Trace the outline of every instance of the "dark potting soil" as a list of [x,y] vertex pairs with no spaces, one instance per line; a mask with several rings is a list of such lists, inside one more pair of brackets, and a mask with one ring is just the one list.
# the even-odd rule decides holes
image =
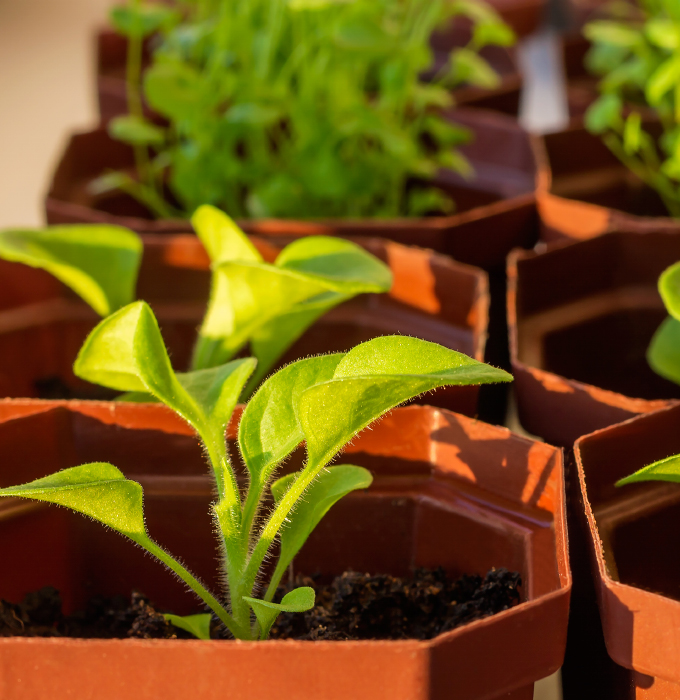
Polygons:
[[[467,623],[512,607],[520,601],[521,575],[502,569],[492,570],[484,577],[467,575],[450,582],[443,570],[418,569],[411,578],[345,572],[328,585],[317,585],[312,579],[299,575],[290,585],[279,588],[277,600],[293,587],[309,585],[316,589],[317,605],[305,614],[281,614],[271,632],[271,638],[311,640],[392,639],[428,639]],[[89,600],[85,610],[67,616],[63,614],[60,595],[53,587],[46,587],[28,595],[20,604],[13,604],[0,599],[0,636],[107,638],[193,638],[191,635],[170,625],[142,594],[134,592],[129,600],[121,596],[111,598],[96,596]],[[225,637],[224,632],[215,620],[212,631],[213,638]]]
[[413,577],[407,578],[346,572],[326,586],[315,585],[313,580],[298,575],[293,584],[280,589],[277,594],[277,601],[291,588],[308,585],[316,589],[316,606],[311,610],[301,614],[284,613],[280,615],[271,632],[271,638],[289,638],[305,640],[398,639],[428,639],[467,623],[513,607],[520,601],[521,575],[503,568],[493,569],[483,578],[477,575],[465,575],[454,581],[448,579],[443,569],[417,569]]

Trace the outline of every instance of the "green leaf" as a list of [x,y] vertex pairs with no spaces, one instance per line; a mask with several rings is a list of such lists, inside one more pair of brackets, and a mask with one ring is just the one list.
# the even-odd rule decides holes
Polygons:
[[641,33],[634,28],[622,23],[608,20],[599,20],[590,22],[584,27],[583,32],[584,36],[592,42],[597,43],[609,44],[620,47],[629,48],[635,47],[641,40]]
[[616,482],[616,486],[620,486],[647,481],[655,481],[680,482],[680,455],[675,455],[658,461],[643,468],[631,475]]
[[471,49],[465,48],[458,48],[451,52],[450,58],[451,62],[451,74],[456,82],[462,82],[488,89],[496,88],[500,83],[500,79],[498,75],[488,62],[478,54]]
[[142,241],[134,232],[121,227],[105,225],[64,225],[35,230],[23,229],[10,229],[0,232],[0,257],[8,261],[18,262],[46,270],[73,290],[101,316],[105,316],[134,300],[136,282],[143,249]]
[[206,441],[214,439],[227,422],[244,384],[255,367],[255,362],[251,357],[211,369],[176,375],[173,370],[156,320],[149,306],[141,301],[129,305],[101,322],[88,336],[75,362],[74,371],[78,377],[121,391],[132,392],[148,392],[175,411],[192,425]]
[[670,51],[674,51],[680,48],[680,28],[674,21],[664,18],[658,17],[649,19],[645,25],[645,33],[651,42],[659,47]]
[[673,316],[676,320],[680,321],[680,261],[666,269],[661,275],[659,279],[658,286],[659,292],[669,314]]
[[392,285],[392,275],[388,266],[356,244],[336,237],[311,236],[298,239],[284,248],[274,262],[277,267],[302,273],[320,281],[329,289],[343,294],[380,293],[389,291]]
[[142,117],[134,115],[124,115],[113,118],[108,126],[108,131],[112,138],[133,145],[145,145],[158,146],[163,144],[165,140],[165,133],[163,129],[153,124]]
[[515,44],[517,38],[512,28],[502,22],[484,22],[475,25],[473,31],[473,41],[476,46],[481,47],[488,45],[495,45],[505,47],[509,47]]
[[338,238],[313,236],[300,239],[292,243],[281,252],[274,264],[245,260],[224,260],[215,266],[208,308],[199,336],[193,361],[193,368],[206,367],[226,361],[253,337],[258,337],[257,348],[262,349],[263,339],[284,325],[286,315],[290,323],[262,355],[266,362],[257,376],[262,376],[286,348],[319,316],[333,306],[359,293],[384,292],[391,288],[392,278],[388,267],[355,244]]
[[680,385],[680,321],[672,317],[668,317],[659,327],[653,337],[647,352],[647,360],[652,369],[661,376],[675,383]]
[[591,133],[600,134],[616,126],[621,120],[621,114],[623,106],[622,100],[618,95],[612,94],[604,94],[593,103],[588,109],[585,115],[585,123],[586,127]]
[[201,85],[202,79],[201,74],[191,66],[181,62],[173,62],[155,63],[146,70],[144,81],[144,91],[148,104],[159,113],[173,120],[189,119],[196,114],[203,97]]
[[303,440],[303,434],[297,420],[295,409],[301,393],[311,386],[331,379],[338,364],[345,355],[339,353],[302,359],[285,367],[264,382],[248,403],[243,413],[239,427],[239,445],[242,456],[253,481],[263,486],[273,471]]
[[664,96],[669,92],[674,89],[680,79],[680,56],[674,56],[660,65],[648,80],[645,91],[648,102],[653,106],[658,105]]
[[[339,465],[327,469],[321,472],[296,505],[294,511],[288,515],[288,523],[280,530],[280,554],[273,580],[280,580],[280,576],[288,567],[311,533],[333,505],[346,495],[355,490],[368,488],[372,484],[373,477],[367,469],[351,465]],[[290,474],[272,483],[271,490],[276,502],[280,501],[299,474]]]
[[159,3],[143,3],[139,2],[115,7],[110,11],[109,17],[112,24],[119,33],[130,38],[139,38],[144,37],[171,26],[177,22],[180,16],[177,10]]
[[243,596],[243,598],[252,607],[260,626],[260,636],[262,640],[266,639],[273,624],[276,619],[281,612],[303,612],[312,609],[315,603],[315,593],[313,589],[309,587],[301,587],[293,590],[284,596],[280,604],[270,602],[249,597]]
[[640,149],[642,140],[642,121],[639,112],[632,112],[627,118],[625,123],[623,140],[624,148],[627,154],[634,155]]
[[98,521],[138,543],[143,545],[148,538],[144,522],[142,487],[136,482],[126,479],[120,470],[108,463],[90,463],[60,471],[26,484],[0,489],[0,497],[21,497],[60,505],[81,513]]
[[365,342],[349,351],[336,367],[332,380],[309,387],[300,397],[297,414],[307,445],[309,463],[317,468],[327,464],[339,450],[359,432],[386,412],[412,398],[441,386],[480,384],[511,381],[512,376],[502,370],[491,367],[457,352],[429,342],[404,336],[385,336]]
[[172,614],[164,614],[164,619],[176,627],[192,634],[197,638],[203,640],[210,640],[210,630],[212,615],[208,613],[185,616],[180,616]]
[[226,213],[210,205],[203,205],[197,209],[191,219],[192,225],[213,263],[228,260],[249,260],[255,262],[262,262],[262,257],[246,235]]

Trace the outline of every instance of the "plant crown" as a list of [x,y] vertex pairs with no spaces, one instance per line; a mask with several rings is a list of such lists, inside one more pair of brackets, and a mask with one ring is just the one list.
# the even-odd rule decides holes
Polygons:
[[[211,292],[207,310],[196,341],[191,369],[204,369],[223,364],[248,344],[259,364],[244,393],[249,395],[282,355],[318,318],[337,305],[359,294],[388,292],[392,284],[391,272],[386,265],[354,243],[342,239],[320,236],[304,237],[286,246],[273,263],[265,262],[255,246],[227,215],[212,206],[204,205],[195,212],[192,223],[210,258],[212,265]],[[46,269],[75,291],[101,315],[106,316],[134,300],[136,282],[143,249],[142,242],[135,233],[121,227],[97,225],[54,226],[43,230],[8,230],[0,232],[0,257]],[[148,395],[130,398],[150,400]]]
[[[127,6],[115,9],[110,17],[115,28],[129,39],[127,86],[129,114],[112,120],[111,136],[134,146],[139,179],[117,172],[105,176],[95,186],[99,189],[120,188],[136,196],[158,217],[182,216],[206,201],[237,217],[315,218],[419,215],[452,211],[453,200],[430,182],[442,167],[469,176],[472,168],[457,147],[470,139],[468,130],[451,122],[443,112],[454,105],[450,89],[464,83],[493,88],[500,79],[479,52],[485,45],[512,45],[515,35],[490,7],[477,0],[243,0],[239,4],[202,0],[174,8],[130,0]],[[432,31],[447,26],[456,17],[472,22],[471,40],[436,63],[429,42]],[[151,65],[142,74],[142,41],[154,34]],[[143,99],[161,119],[154,120],[144,115]],[[421,76],[434,65],[434,74],[427,81]]]
[[[348,352],[307,358],[284,367],[265,381],[244,408],[238,428],[238,447],[247,475],[247,486],[241,489],[226,446],[225,431],[240,395],[257,362],[254,358],[237,359],[213,368],[177,374],[172,368],[157,322],[148,304],[139,301],[124,307],[100,322],[83,345],[73,369],[82,378],[121,391],[150,393],[188,422],[200,437],[214,477],[217,496],[211,508],[223,555],[222,570],[226,584],[222,599],[213,594],[183,565],[153,540],[145,527],[142,488],[110,463],[94,463],[73,467],[23,485],[0,489],[0,496],[29,498],[68,507],[104,524],[132,540],[170,568],[208,607],[237,639],[265,639],[278,613],[309,610],[314,604],[314,591],[306,587],[294,589],[278,602],[273,601],[282,576],[316,525],[338,500],[352,491],[370,486],[371,472],[354,465],[328,466],[350,440],[384,413],[413,397],[441,386],[479,384],[512,380],[509,374],[430,342],[402,336],[387,336],[364,342]],[[210,615],[185,617],[171,616],[170,621],[204,639],[208,636]],[[276,479],[281,464],[303,440],[307,456],[301,471]],[[275,571],[267,582],[260,569],[278,539],[280,546]],[[270,509],[263,503],[269,488],[275,503]]]
[[586,114],[585,124],[592,133],[601,134],[605,144],[633,173],[659,194],[672,217],[680,218],[680,4],[675,0],[640,0],[637,6],[623,2],[612,6],[616,14],[610,19],[594,21],[586,25],[583,32],[593,45],[585,61],[590,71],[603,77],[599,84],[600,96]]
[[[662,323],[653,337],[647,352],[647,358],[650,365],[657,374],[680,385],[680,261],[666,269],[659,278],[658,288],[669,315]],[[680,454],[657,461],[618,481],[617,486],[637,482],[655,480],[680,482]]]

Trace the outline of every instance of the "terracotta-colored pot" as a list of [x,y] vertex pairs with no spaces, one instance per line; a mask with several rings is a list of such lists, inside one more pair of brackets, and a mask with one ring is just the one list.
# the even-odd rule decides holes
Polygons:
[[[112,29],[100,29],[97,34],[97,96],[101,123],[106,124],[114,117],[127,113],[127,96],[125,79],[127,48],[127,40]],[[522,84],[515,51],[511,49],[490,46],[482,49],[481,54],[495,70],[501,79],[499,86],[492,90],[468,86],[464,86],[453,91],[453,96],[457,105],[464,105],[496,110],[515,116],[518,114]],[[449,31],[436,33],[431,42],[435,53],[435,67],[443,65],[453,47],[465,45],[469,39],[469,32],[459,22]],[[148,42],[145,47],[145,63],[150,60]],[[149,117],[154,118],[153,113],[149,110]]]
[[[558,669],[562,659],[570,584],[565,525],[561,454],[557,449],[512,435],[509,431],[428,407],[399,408],[361,436],[347,449],[352,462],[370,468],[376,478],[370,490],[345,498],[332,509],[296,559],[296,570],[319,572],[325,579],[348,569],[404,575],[415,566],[443,566],[450,575],[488,571],[491,566],[505,566],[523,574],[523,599],[518,606],[426,641],[292,642],[97,640],[0,638],[3,699],[42,700],[47,686],[52,698],[118,700],[133,687],[135,698],[213,697],[217,689],[232,700],[250,700],[275,694],[300,700],[394,699],[531,700],[534,681]],[[217,588],[216,552],[208,506],[214,494],[199,447],[186,425],[162,407],[71,402],[53,403],[28,402],[34,413],[0,423],[1,485],[25,480],[83,461],[107,459],[144,485],[148,531],[209,585]],[[0,581],[0,598],[15,599],[45,584],[59,588],[68,611],[84,603],[91,594],[128,594],[134,586],[146,592],[159,607],[189,614],[197,605],[185,588],[141,551],[99,525],[66,510],[18,500],[0,502],[0,556],[5,563]]]
[[[434,341],[483,361],[489,302],[487,276],[480,270],[457,263],[445,256],[383,240],[362,238],[358,242],[389,265],[394,277],[393,289],[386,295],[364,295],[342,305],[324,316],[295,343],[281,360],[287,362],[312,354],[348,350],[355,345],[376,336],[400,333]],[[73,377],[71,368],[78,350],[97,319],[94,313],[57,282],[49,299],[29,298],[24,305],[0,311],[0,396],[36,396],[36,381],[57,377],[75,390],[90,391],[95,388]],[[184,370],[188,365],[197,327],[204,313],[209,287],[209,259],[196,235],[150,235],[145,236],[145,248],[138,286],[138,297],[149,302],[156,311],[175,367]],[[473,416],[477,411],[478,387],[450,387],[434,397],[442,405]],[[267,259],[273,260],[279,249],[270,242],[254,237],[255,243]],[[32,270],[20,265],[6,263],[17,281],[25,271],[32,282]],[[4,278],[0,283],[0,308],[10,305],[1,297]]]
[[680,259],[680,236],[666,232],[645,234],[619,232],[569,245],[555,244],[542,253],[523,251],[514,251],[508,258],[508,316],[514,384],[521,424],[532,434],[539,435],[553,444],[569,447],[582,435],[666,405],[667,400],[680,397],[680,389],[674,384],[657,376],[646,363],[645,353],[653,334],[667,314],[656,288],[658,276],[666,267]]
[[680,507],[680,490],[676,484],[651,483],[615,488],[615,481],[654,461],[680,452],[680,404],[638,417],[579,439],[575,446],[578,471],[603,630],[609,654],[618,666],[611,677],[616,699],[672,700],[680,697],[680,658],[676,650],[680,647],[680,570],[677,557]]
[[673,232],[680,232],[680,222],[669,217],[665,207],[656,193],[645,186],[611,153],[598,136],[592,135],[582,125],[576,124],[563,131],[544,135],[544,142],[548,169],[540,179],[537,202],[541,225],[541,238],[546,241],[563,240],[582,240],[595,237],[609,231],[621,229],[644,232],[663,230]]
[[[418,245],[449,254],[457,260],[488,269],[504,264],[506,254],[512,247],[532,245],[538,235],[534,197],[538,167],[537,162],[542,159],[540,141],[525,132],[508,116],[483,110],[461,109],[452,113],[453,119],[474,129],[477,139],[463,149],[476,170],[476,177],[469,182],[450,171],[444,171],[439,178],[441,185],[455,197],[459,211],[452,216],[389,220],[340,220],[317,221],[254,220],[240,222],[248,232],[270,237],[318,234],[349,236],[381,236],[409,245]],[[88,184],[105,170],[129,169],[133,163],[131,148],[109,138],[105,129],[73,136],[61,158],[47,195],[46,210],[48,223],[118,223],[142,233],[186,232],[191,230],[187,221],[153,221],[143,207],[126,195],[118,194],[95,197],[88,190]]]

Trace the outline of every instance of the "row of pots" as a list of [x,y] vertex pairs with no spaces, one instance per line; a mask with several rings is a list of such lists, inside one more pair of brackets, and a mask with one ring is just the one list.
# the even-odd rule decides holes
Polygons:
[[[266,258],[294,236],[318,233],[350,236],[390,264],[396,281],[390,295],[362,297],[334,311],[300,340],[285,359],[315,352],[341,350],[375,335],[407,332],[503,365],[507,360],[504,303],[505,258],[512,249],[560,239],[542,251],[512,251],[507,263],[510,348],[518,407],[524,427],[567,451],[567,493],[560,450],[446,410],[497,419],[498,397],[478,405],[474,388],[437,392],[427,400],[445,409],[417,406],[396,411],[351,446],[352,460],[378,475],[371,491],[341,504],[304,551],[302,563],[329,575],[351,567],[401,573],[414,566],[442,564],[452,574],[505,566],[523,575],[523,602],[515,608],[425,642],[298,643],[273,641],[263,645],[213,642],[91,642],[26,639],[0,640],[4,660],[0,684],[9,697],[42,698],[44,677],[15,669],[49,668],[55,696],[118,698],[134,682],[141,698],[189,691],[207,697],[218,686],[237,699],[277,692],[296,698],[394,697],[529,700],[534,681],[559,668],[564,652],[571,577],[567,552],[566,506],[569,501],[570,554],[576,577],[569,645],[571,649],[600,629],[597,618],[579,630],[572,621],[592,604],[591,594],[597,587],[608,650],[616,665],[590,654],[592,676],[570,674],[586,654],[567,654],[565,688],[568,697],[680,697],[680,670],[674,658],[677,573],[664,552],[678,499],[670,487],[613,489],[614,480],[667,453],[680,451],[673,389],[654,377],[639,359],[664,310],[653,289],[659,272],[680,257],[680,242],[670,221],[644,221],[604,208],[621,200],[622,169],[595,140],[576,128],[538,140],[523,132],[511,116],[465,108],[451,116],[474,127],[478,138],[466,150],[479,176],[472,183],[444,176],[460,207],[455,216],[396,222],[256,222],[247,226]],[[198,550],[188,522],[200,522],[211,493],[197,448],[186,428],[161,408],[95,401],[0,400],[0,443],[3,456],[2,486],[33,478],[80,461],[111,460],[146,486],[150,530],[203,573],[211,571],[215,552]],[[101,130],[73,137],[59,165],[46,202],[49,223],[115,221],[143,233],[146,248],[138,293],[155,307],[177,367],[185,363],[208,288],[207,258],[185,222],[152,222],[126,197],[93,198],[86,185],[106,168],[130,168],[131,153]],[[150,562],[96,526],[64,511],[9,500],[0,504],[1,548],[7,561],[21,561],[3,581],[0,597],[15,599],[47,582],[60,586],[68,608],[82,604],[90,592],[127,592],[132,579],[161,605],[188,613],[192,604],[179,585],[171,589]],[[34,396],[41,380],[57,377],[73,392],[85,391],[69,371],[75,352],[96,319],[56,283],[41,272],[3,262],[0,272],[0,390],[6,396]],[[582,170],[598,173],[600,158],[606,178],[592,177],[596,193],[586,204],[579,202]],[[634,352],[624,368],[614,367],[611,353],[627,342]],[[591,583],[586,558],[594,557],[596,588]],[[164,530],[169,516],[188,527]],[[626,330],[634,325],[647,328],[633,339]],[[261,673],[266,664],[277,664],[277,674]],[[74,661],[89,671],[73,676]]]

